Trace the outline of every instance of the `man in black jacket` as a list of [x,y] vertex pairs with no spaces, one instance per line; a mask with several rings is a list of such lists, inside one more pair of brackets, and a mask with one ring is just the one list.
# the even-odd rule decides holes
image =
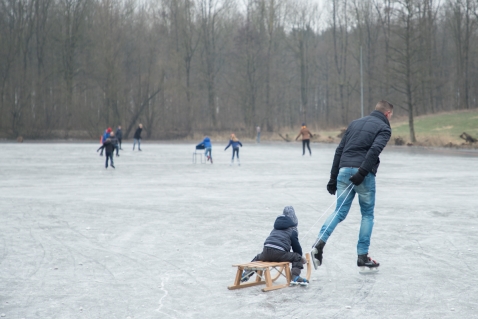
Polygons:
[[332,195],[337,194],[337,204],[335,212],[328,217],[320,231],[311,254],[315,269],[322,264],[323,249],[325,244],[337,225],[346,218],[355,195],[358,194],[362,217],[357,248],[357,266],[371,269],[380,266],[377,262],[368,257],[368,253],[374,220],[375,190],[375,177],[380,162],[379,156],[391,136],[390,120],[393,114],[393,105],[383,100],[377,103],[375,110],[370,115],[354,121],[350,124],[336,150],[331,171],[330,179],[327,185],[328,192]]
[[[277,217],[274,224],[274,228],[264,243],[263,252],[257,255],[252,261],[282,262],[287,261],[292,263],[291,276],[292,274],[292,284],[308,285],[308,280],[304,278],[300,277],[301,270],[306,262],[302,255],[302,249],[298,239],[298,232],[297,228],[298,222],[293,206],[286,206],[283,211],[283,215]],[[241,280],[243,282],[247,281],[254,273],[254,271],[244,271]],[[293,252],[290,251],[292,247]]]
[[134,151],[136,143],[138,144],[138,151],[141,151],[140,145],[141,139],[141,133],[143,128],[142,124],[139,124],[139,125],[136,131],[135,130],[134,138],[133,151]]
[[[118,141],[119,146],[118,144],[120,150],[122,150],[122,138],[123,134],[122,130],[121,125],[119,125],[116,131],[116,137]],[[118,155],[118,152],[117,153]]]

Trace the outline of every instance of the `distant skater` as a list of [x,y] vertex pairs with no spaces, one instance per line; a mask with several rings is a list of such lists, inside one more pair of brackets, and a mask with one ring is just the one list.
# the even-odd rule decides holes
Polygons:
[[[368,255],[374,221],[374,212],[376,188],[375,179],[380,162],[379,156],[391,137],[390,120],[393,114],[393,105],[383,100],[378,102],[373,112],[369,115],[351,122],[335,152],[329,181],[327,185],[328,192],[332,195],[337,194],[336,210],[326,220],[319,233],[311,254],[315,269],[322,264],[324,247],[337,225],[347,217],[355,195],[358,194],[361,216],[361,220],[357,246],[357,266],[365,270],[377,270],[380,264],[372,259]],[[394,192],[389,190],[388,195]]]
[[108,137],[100,148],[98,148],[97,152],[101,149],[102,153],[104,148],[106,155],[105,167],[107,170],[108,166],[108,160],[110,160],[111,166],[111,167],[115,168],[113,158],[113,154],[115,147],[110,137]]
[[118,140],[118,146],[121,151],[122,149],[122,140],[123,134],[122,129],[120,124],[117,128],[116,133],[115,132],[116,137]]
[[[109,138],[112,131],[113,130],[109,127],[108,127],[103,134],[102,139],[101,137],[101,142],[102,144]],[[100,153],[100,156],[103,156],[103,148]]]
[[143,128],[142,124],[139,124],[139,125],[136,131],[135,130],[134,138],[133,151],[134,151],[136,143],[138,144],[138,151],[141,151],[140,144],[141,140],[141,136],[142,128]]
[[[276,218],[273,229],[265,241],[264,244],[262,253],[255,256],[252,261],[279,262],[291,262],[292,267],[291,272],[292,278],[291,285],[299,285],[307,286],[309,282],[307,279],[300,277],[301,270],[306,262],[306,259],[302,257],[302,249],[298,237],[298,232],[297,228],[298,224],[298,219],[292,206],[286,206],[283,211],[283,214]],[[256,272],[252,270],[242,272],[241,282],[246,282]]]
[[111,132],[109,138],[114,147],[114,148],[116,151],[116,155],[118,158],[119,154],[119,150],[118,139],[116,137],[114,132]]
[[302,135],[303,154],[304,157],[305,153],[305,147],[306,145],[308,149],[311,157],[310,141],[310,138],[314,136],[313,135],[306,126],[306,124],[304,123],[302,123],[302,127],[298,135],[295,140],[296,140]]
[[239,151],[239,146],[242,147],[242,143],[238,140],[234,133],[232,133],[231,136],[229,143],[224,150],[224,151],[227,150],[232,144],[233,154],[232,152],[232,157],[230,165],[233,165],[234,161],[235,154],[237,154],[237,161],[239,166],[240,166]]
[[261,131],[261,130],[260,126],[257,126],[256,129],[257,134],[256,138],[256,142],[259,143],[260,143]]
[[207,136],[206,136],[203,141],[196,146],[196,149],[200,149],[204,148],[205,150],[205,156],[206,160],[211,162],[211,164],[213,164],[212,153],[212,144],[209,137]]

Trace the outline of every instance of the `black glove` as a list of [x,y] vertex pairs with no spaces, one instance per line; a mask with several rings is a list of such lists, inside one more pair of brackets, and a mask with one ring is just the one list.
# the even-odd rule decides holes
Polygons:
[[366,176],[368,173],[367,171],[361,168],[359,168],[357,173],[356,173],[349,178],[350,181],[356,186],[360,185],[364,180]]
[[328,191],[331,195],[335,195],[337,188],[337,180],[335,176],[331,176],[329,181],[327,185],[327,189]]

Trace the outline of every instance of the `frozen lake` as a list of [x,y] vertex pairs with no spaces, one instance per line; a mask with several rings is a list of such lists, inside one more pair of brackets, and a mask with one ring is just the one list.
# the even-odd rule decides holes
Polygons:
[[313,157],[303,156],[300,143],[245,144],[240,153],[242,166],[229,166],[231,150],[223,151],[225,143],[213,143],[214,164],[191,164],[192,144],[142,144],[143,152],[132,152],[130,142],[115,160],[116,169],[104,169],[104,159],[95,152],[99,144],[0,144],[0,314],[8,318],[366,318],[478,318],[478,218],[477,199],[478,153],[441,153],[427,150],[387,148],[382,155],[377,178],[377,197],[370,255],[381,264],[379,274],[360,275],[356,266],[356,246],[360,217],[359,206],[356,198],[347,219],[338,226],[325,247],[323,265],[312,274],[309,288],[294,287],[263,293],[260,286],[231,291],[226,288],[233,283],[236,270],[231,264],[248,261],[260,251],[277,215],[281,214],[284,206],[293,205],[299,220],[299,237],[304,250],[308,252],[326,216],[317,221],[335,199],[325,191],[336,145],[312,144]]

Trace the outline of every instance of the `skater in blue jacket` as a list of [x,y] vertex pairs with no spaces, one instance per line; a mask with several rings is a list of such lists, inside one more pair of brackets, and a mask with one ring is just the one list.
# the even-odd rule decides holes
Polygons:
[[[286,206],[283,211],[283,214],[277,217],[274,224],[274,228],[265,241],[262,253],[258,254],[252,261],[281,262],[287,261],[292,263],[291,276],[292,274],[292,284],[308,285],[308,280],[304,278],[300,277],[301,270],[306,262],[306,259],[302,257],[302,249],[298,237],[298,232],[297,227],[298,223],[298,219],[292,206]],[[246,282],[256,272],[251,270],[249,271],[244,271],[240,282]]]
[[196,146],[196,148],[197,150],[199,145],[200,147],[205,149],[205,156],[207,160],[211,162],[211,164],[213,164],[212,153],[212,144],[209,137],[207,135],[202,142]]
[[232,144],[233,154],[232,152],[232,157],[230,165],[233,165],[234,161],[235,154],[237,154],[237,161],[239,166],[240,166],[239,153],[239,146],[243,147],[242,146],[242,143],[238,140],[234,133],[232,133],[231,136],[229,143],[224,150],[227,150]]

